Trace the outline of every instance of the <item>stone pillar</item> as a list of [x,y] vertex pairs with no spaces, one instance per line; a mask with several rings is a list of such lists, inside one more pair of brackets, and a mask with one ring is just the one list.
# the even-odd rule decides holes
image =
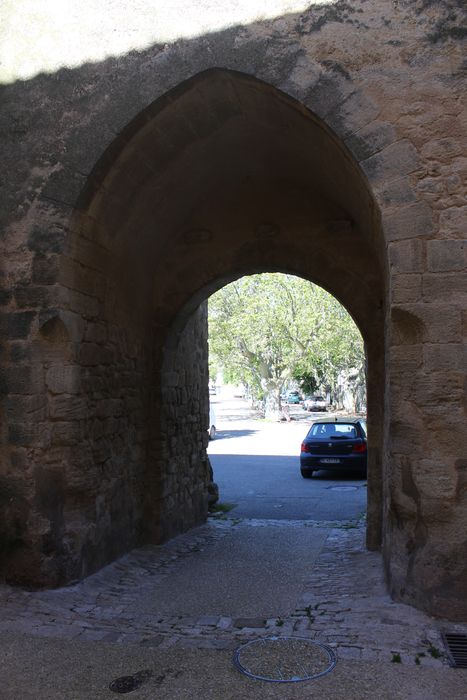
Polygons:
[[[386,533],[384,550],[391,593],[394,597],[423,608],[434,615],[467,621],[467,538],[465,524],[467,508],[467,447],[466,354],[467,246],[465,241],[449,237],[444,238],[399,243],[392,255],[400,261],[399,270],[393,274],[392,289],[393,304],[391,320],[389,377],[390,421],[388,428],[389,446],[386,503]],[[411,271],[406,271],[410,261]]]

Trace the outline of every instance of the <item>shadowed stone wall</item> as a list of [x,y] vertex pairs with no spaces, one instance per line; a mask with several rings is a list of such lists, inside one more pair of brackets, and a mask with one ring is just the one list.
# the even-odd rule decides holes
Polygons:
[[159,481],[152,490],[158,497],[158,504],[148,505],[148,515],[153,509],[153,517],[158,529],[156,536],[158,541],[164,540],[190,528],[206,519],[208,503],[208,487],[211,481],[209,461],[206,454],[209,406],[208,381],[207,304],[202,304],[191,316],[182,331],[173,330],[165,346],[161,378],[161,400],[159,405],[161,413],[160,427],[153,448],[156,456],[154,474]]
[[[207,405],[203,322],[190,321],[177,349],[171,341],[210,292],[239,275],[265,270],[295,272],[324,286],[345,304],[359,325],[368,351],[370,451],[368,544],[382,546],[391,594],[437,614],[467,619],[464,582],[467,573],[466,528],[466,296],[465,122],[462,118],[463,3],[450,0],[302,3],[294,12],[244,20],[239,16],[214,21],[205,7],[203,31],[156,34],[142,9],[129,12],[123,1],[112,1],[101,24],[77,13],[62,23],[35,19],[4,23],[0,118],[3,140],[0,222],[2,241],[0,302],[2,306],[0,521],[2,566],[9,581],[50,586],[85,575],[138,543],[172,535],[204,517],[207,481],[204,449]],[[33,45],[37,33],[64,32],[68,20],[74,24],[63,59],[52,51],[15,65],[4,36]],[[134,47],[114,42],[134,38]]]
[[[3,514],[3,545],[9,560],[7,580],[18,583],[56,584],[82,577],[137,543],[141,535],[147,422],[143,420],[143,410],[147,397],[147,387],[141,383],[147,357],[141,343],[117,326],[106,323],[105,319],[91,320],[74,312],[51,310],[38,312],[37,331],[30,337],[28,352],[5,368],[3,376],[9,392],[4,404],[7,418],[10,469],[14,468],[16,489]],[[25,532],[29,532],[29,547],[24,546]],[[18,502],[24,505],[18,512]]]

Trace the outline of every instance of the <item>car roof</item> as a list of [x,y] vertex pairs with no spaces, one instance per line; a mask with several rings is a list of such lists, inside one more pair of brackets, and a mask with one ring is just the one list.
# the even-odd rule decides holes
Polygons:
[[329,418],[325,419],[320,419],[313,421],[312,425],[319,424],[349,424],[360,422],[366,418],[358,418],[352,417],[354,418],[341,418],[333,419]]

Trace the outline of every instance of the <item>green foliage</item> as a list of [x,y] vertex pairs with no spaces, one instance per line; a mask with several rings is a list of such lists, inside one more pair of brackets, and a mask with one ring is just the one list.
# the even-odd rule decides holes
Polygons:
[[441,651],[439,649],[432,645],[430,645],[428,649],[428,651],[433,658],[438,659],[436,658],[441,658],[443,655]]
[[214,514],[219,513],[224,514],[235,508],[239,504],[226,502],[222,503],[218,502],[213,504],[209,507],[209,512]]
[[241,382],[249,386],[254,397],[258,399],[274,395],[277,399],[283,386],[294,378],[306,392],[335,387],[339,372],[346,368],[363,366],[364,358],[363,343],[359,332],[350,316],[337,300],[321,288],[303,279],[290,275],[271,273],[245,277],[224,287],[209,299],[209,341],[212,366],[223,366],[225,380],[236,383]]

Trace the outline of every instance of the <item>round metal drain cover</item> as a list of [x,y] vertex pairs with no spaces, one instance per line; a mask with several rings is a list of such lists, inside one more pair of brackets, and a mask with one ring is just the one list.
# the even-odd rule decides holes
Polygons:
[[325,645],[305,638],[295,637],[269,637],[251,641],[238,648],[234,654],[233,661],[238,670],[251,678],[264,681],[285,683],[306,681],[320,677],[330,672],[336,666],[337,658],[333,650]]
[[349,491],[358,490],[358,487],[356,486],[333,486],[329,487],[330,490],[341,491]]

